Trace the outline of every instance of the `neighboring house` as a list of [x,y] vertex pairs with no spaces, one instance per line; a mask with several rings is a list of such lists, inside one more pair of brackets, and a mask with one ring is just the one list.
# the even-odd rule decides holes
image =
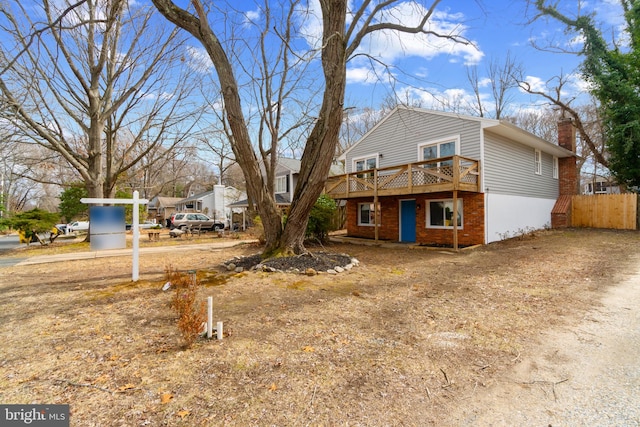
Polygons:
[[170,218],[173,213],[176,212],[176,205],[182,198],[159,196],[157,196],[150,200],[147,206],[148,219],[155,219],[158,224],[166,224],[166,220]]
[[596,177],[595,182],[594,182],[593,178],[589,178],[585,179],[582,188],[582,194],[586,195],[601,194],[620,194],[621,190],[619,185],[611,180],[603,177]]
[[575,194],[578,188],[575,155],[575,131],[570,121],[561,122],[565,127],[563,147],[553,144],[504,121],[412,108],[399,107],[394,110],[343,154],[340,159],[344,161],[346,174],[327,178],[326,191],[331,197],[347,201],[347,236],[431,245],[464,246],[489,243],[535,229],[552,226],[552,209],[557,216],[568,215],[567,205],[555,206],[560,195]]
[[[301,160],[288,158],[279,158],[276,165],[274,180],[274,195],[277,206],[281,209],[285,209],[290,206],[297,183],[301,165]],[[344,170],[339,164],[333,164],[329,174],[331,176],[344,173]],[[234,207],[248,208],[248,201],[245,199],[233,204]],[[265,173],[264,168],[261,168],[264,176]]]
[[222,221],[229,225],[233,211],[231,205],[241,199],[246,198],[246,194],[239,190],[233,187],[221,185],[214,185],[213,190],[198,194],[187,198],[181,199],[176,204],[177,211],[182,212],[196,212],[203,213],[214,219]]
[[279,158],[276,165],[274,185],[274,192],[278,206],[289,206],[291,203],[294,191],[297,184],[301,161],[296,159],[284,158]]

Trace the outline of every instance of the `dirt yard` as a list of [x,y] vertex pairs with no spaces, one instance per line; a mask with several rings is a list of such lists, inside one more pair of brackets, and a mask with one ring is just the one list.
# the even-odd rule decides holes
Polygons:
[[[451,415],[470,405],[510,369],[517,368],[553,329],[574,325],[631,269],[640,252],[639,232],[570,230],[539,232],[534,235],[455,253],[424,248],[363,246],[335,243],[311,249],[348,254],[361,262],[356,268],[335,275],[323,274],[314,276],[258,272],[226,272],[220,265],[235,256],[256,254],[261,248],[250,246],[222,250],[174,251],[140,256],[141,281],[131,283],[131,261],[129,256],[0,268],[0,403],[70,403],[72,426],[289,426],[322,425],[380,426],[463,425]],[[183,349],[172,304],[173,291],[163,291],[166,270],[197,270],[201,300],[214,297],[214,321],[224,321],[224,340],[199,339],[191,348]]]

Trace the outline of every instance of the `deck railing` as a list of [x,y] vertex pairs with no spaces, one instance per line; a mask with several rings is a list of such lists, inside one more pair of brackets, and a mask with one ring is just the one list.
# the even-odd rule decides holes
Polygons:
[[459,190],[466,191],[479,192],[479,161],[459,156],[450,156],[430,160],[396,166],[356,172],[337,176],[329,177],[325,185],[326,193],[333,198],[340,199],[375,196],[387,196]]

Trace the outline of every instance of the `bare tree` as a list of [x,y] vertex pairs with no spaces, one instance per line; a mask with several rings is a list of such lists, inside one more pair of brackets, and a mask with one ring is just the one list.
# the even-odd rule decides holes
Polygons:
[[[497,119],[501,119],[508,113],[508,109],[515,97],[515,90],[518,86],[515,76],[522,73],[522,66],[512,57],[510,52],[508,51],[503,63],[494,58],[490,60],[486,68],[484,77],[480,75],[476,66],[467,68],[467,78],[471,86],[474,97],[474,103],[469,106],[473,114],[482,117],[489,117]],[[489,93],[486,97],[484,90],[485,87],[489,89]],[[491,108],[487,105],[490,104]]]
[[[231,52],[220,37],[223,33],[210,24],[209,16],[217,16],[215,12],[206,10],[201,0],[192,0],[193,12],[183,9],[170,0],[152,0],[156,6],[167,19],[190,33],[203,44],[215,67],[225,105],[225,113],[233,136],[232,145],[236,159],[243,170],[247,184],[247,191],[256,204],[264,225],[266,242],[265,255],[300,253],[305,251],[303,243],[309,213],[323,189],[337,146],[340,129],[343,119],[343,107],[346,83],[346,64],[356,53],[365,38],[379,31],[387,31],[390,35],[403,32],[449,38],[458,41],[464,41],[454,34],[440,35],[430,30],[427,24],[434,13],[439,0],[425,6],[416,4],[416,14],[421,18],[416,26],[410,27],[389,20],[398,1],[392,0],[375,4],[365,1],[356,9],[349,11],[346,0],[320,0],[321,16],[314,16],[309,9],[307,15],[317,20],[323,31],[318,46],[324,80],[316,82],[323,87],[321,104],[315,115],[313,127],[306,139],[298,181],[284,229],[277,209],[273,193],[273,176],[267,175],[265,181],[260,170],[260,163],[253,148],[251,135],[242,105],[237,74],[230,59]],[[283,49],[294,52],[301,58],[300,45],[288,40],[287,35],[292,34],[294,21],[286,19],[277,26],[271,26],[284,43]],[[263,104],[270,110],[263,110],[261,114],[270,114],[281,107],[272,102]],[[296,8],[303,9],[301,2]],[[289,90],[285,87],[277,90]]]
[[[0,9],[4,38],[11,38],[13,45],[3,44],[4,69],[0,79],[0,90],[8,106],[4,113],[25,138],[61,155],[81,176],[91,197],[112,197],[120,176],[136,164],[157,146],[163,145],[168,148],[180,142],[193,124],[194,109],[187,110],[186,102],[191,92],[188,74],[180,59],[185,59],[175,46],[180,44],[177,31],[165,31],[162,26],[154,25],[154,9],[124,0],[88,0],[74,4],[63,2],[61,8],[45,0],[40,9],[15,2],[12,10],[7,6]],[[12,59],[5,49],[21,53]]]
[[534,87],[521,76],[518,80],[518,86],[528,93],[542,97],[551,105],[558,109],[561,117],[567,117],[571,118],[580,138],[581,143],[584,144],[585,152],[593,156],[595,162],[607,168],[610,165],[606,155],[606,149],[604,144],[602,123],[595,100],[592,99],[592,105],[584,108],[575,108],[570,105],[576,98],[568,99],[563,98],[564,88],[568,82],[568,77],[562,74],[547,81],[546,90]]

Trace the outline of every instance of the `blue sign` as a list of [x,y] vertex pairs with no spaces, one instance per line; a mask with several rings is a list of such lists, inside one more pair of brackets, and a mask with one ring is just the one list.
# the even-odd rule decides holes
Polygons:
[[96,250],[119,249],[126,248],[126,237],[125,210],[123,206],[90,206],[90,232],[91,250]]

